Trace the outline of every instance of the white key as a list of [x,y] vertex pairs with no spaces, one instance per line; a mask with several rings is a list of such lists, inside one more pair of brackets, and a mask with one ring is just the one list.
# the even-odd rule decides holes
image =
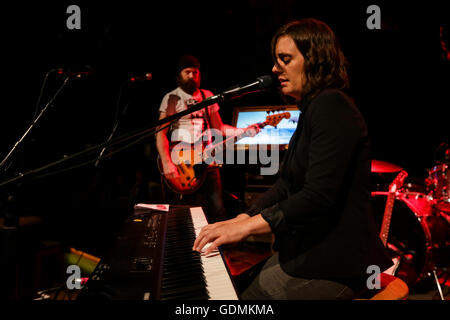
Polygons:
[[[213,251],[213,253],[207,256],[201,254],[201,259],[204,271],[204,273],[207,285],[207,289],[211,300],[239,300],[227,270],[225,266],[225,262],[219,253]],[[194,207],[189,209],[190,211],[196,235],[197,237],[203,227],[207,225],[207,222],[205,216],[201,207]],[[211,244],[207,244],[204,249],[205,249]]]

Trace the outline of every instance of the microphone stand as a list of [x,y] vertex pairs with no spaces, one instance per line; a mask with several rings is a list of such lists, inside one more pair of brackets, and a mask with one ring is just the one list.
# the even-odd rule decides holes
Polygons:
[[[19,237],[18,239],[19,218],[15,210],[15,198],[13,194],[10,194],[5,197],[5,203],[2,203],[1,213],[4,217],[4,224],[2,228],[2,246],[0,249],[0,271],[6,278],[3,288],[0,292],[0,298],[8,300],[19,300],[19,272],[17,262]],[[67,77],[61,86],[54,95],[37,116],[35,115],[31,124],[19,140],[15,144],[0,164],[0,171],[6,171],[11,167],[12,163],[11,161],[7,167],[8,162],[19,147],[42,117],[53,104],[56,98],[69,81],[70,77]],[[19,177],[24,177],[20,172]]]
[[[110,140],[111,145],[139,136],[141,136],[167,123],[178,119],[185,115],[192,113],[213,104],[237,98],[247,94],[266,90],[274,84],[270,76],[263,76],[258,78],[258,80],[241,88],[235,88],[227,90],[219,94],[210,97],[183,111],[159,120],[149,128],[140,131],[136,133],[125,135],[114,140]],[[31,174],[39,172],[45,169],[50,168],[56,165],[70,160],[76,157],[82,156],[97,149],[102,148],[108,144],[105,142],[77,153],[34,170],[20,176],[0,183],[0,187],[21,179]],[[0,164],[0,169],[2,168],[19,143],[23,140],[23,136],[7,156]],[[44,111],[33,121],[32,127],[39,119]],[[44,109],[45,109],[52,103],[56,95],[47,105]],[[248,91],[256,86],[260,88],[253,91]],[[74,76],[76,77],[80,77],[80,72]],[[65,85],[69,78],[66,78],[63,86]],[[56,93],[58,94],[62,88]],[[27,132],[32,129],[30,128]],[[103,157],[102,155],[99,159]]]
[[[224,95],[220,94],[208,98],[192,106],[188,109],[159,120],[149,127],[148,128],[120,136],[110,140],[109,145],[112,146],[123,141],[142,136],[169,122],[171,122],[180,118],[185,115],[192,113],[215,103],[219,103],[225,100]],[[101,148],[102,148],[109,143],[104,142],[89,148],[43,166],[39,168],[31,170],[18,176],[2,182],[0,182],[0,187],[1,187],[26,178],[32,175],[79,157],[83,156]],[[100,159],[104,157],[103,155]]]
[[[108,138],[105,142],[105,145],[99,154],[96,161],[94,165],[94,167],[98,167],[100,161],[103,157],[104,152],[105,152],[108,145],[112,139],[118,127],[119,123],[119,119],[117,119],[110,134]],[[128,103],[125,107],[124,112],[121,114],[123,115],[125,114],[125,110],[128,106],[129,105]]]
[[126,115],[131,99],[129,99],[122,112],[120,115],[118,113],[120,105],[120,101],[122,94],[122,93],[124,86],[127,82],[124,82],[120,89],[117,105],[117,110],[115,122],[113,126],[113,128],[109,136],[105,142],[105,145],[98,156],[96,161],[94,165],[94,167],[98,167],[99,163],[102,158],[105,151],[111,141],[117,130],[119,125],[120,119]]
[[[25,139],[43,115],[53,103],[56,98],[63,89],[67,84],[70,78],[71,77],[66,77],[66,78],[61,86],[57,91],[55,94],[41,111],[38,116],[34,118],[34,119],[29,127],[18,141],[17,141],[9,152],[0,164],[0,170],[2,170],[6,165],[8,161],[17,149],[18,147]],[[9,168],[5,168],[4,171],[5,171]]]
[[[197,111],[215,103],[221,103],[227,100],[235,99],[247,94],[264,91],[273,86],[273,82],[270,76],[263,76],[258,78],[258,80],[241,88],[233,88],[216,95],[210,97],[192,106],[185,110],[164,118],[157,121],[151,126],[145,129],[136,131],[129,134],[125,134],[113,140],[109,139],[109,144],[111,146],[130,139],[138,137],[137,141],[150,132],[157,130],[165,124],[178,119],[186,115]],[[86,149],[85,150],[63,158],[40,168],[32,170],[19,176],[0,183],[0,187],[4,186],[32,175],[65,162],[84,155],[104,147],[108,144],[105,142]],[[255,91],[249,91],[255,87],[259,87],[259,89],[255,88]],[[104,158],[103,154],[99,159]],[[83,164],[75,167],[77,167],[84,165]],[[80,76],[78,73],[76,77]]]
[[[120,106],[123,90],[125,86],[128,82],[128,81],[123,82],[120,88],[117,100],[116,113],[114,122],[113,127],[109,136],[105,142],[104,146],[97,157],[97,159],[94,164],[94,168],[98,169],[100,162],[103,158],[103,156],[108,147],[110,147],[110,143],[117,130],[119,126],[120,121],[126,114],[135,92],[134,86],[131,95],[124,107],[121,113],[119,115]],[[106,184],[106,196],[109,201],[106,202],[112,203],[113,197],[113,182],[112,184],[113,176],[113,166],[110,160],[109,163],[107,163],[105,172],[102,170],[97,170],[95,173],[95,179],[99,179],[95,182],[99,184],[102,189]],[[114,233],[114,221],[110,214],[108,215],[105,229],[107,237],[111,239]],[[106,179],[102,178],[102,176],[106,171]],[[101,184],[105,179],[106,181],[105,185]]]

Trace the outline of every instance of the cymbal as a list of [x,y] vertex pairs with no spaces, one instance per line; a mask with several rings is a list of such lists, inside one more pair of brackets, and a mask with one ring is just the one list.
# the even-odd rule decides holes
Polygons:
[[371,172],[378,173],[392,173],[399,172],[403,169],[402,168],[394,164],[382,161],[376,160],[372,160],[371,167]]

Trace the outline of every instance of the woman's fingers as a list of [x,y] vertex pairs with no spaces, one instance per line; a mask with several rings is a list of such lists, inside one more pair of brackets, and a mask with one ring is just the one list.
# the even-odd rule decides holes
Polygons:
[[247,219],[243,219],[243,221],[231,223],[227,223],[223,224],[217,223],[209,226],[202,229],[194,243],[193,250],[206,254],[210,254],[212,251],[217,249],[221,245],[225,244],[234,243],[240,241],[247,235],[243,226],[246,222],[244,221]]
[[202,228],[198,236],[194,242],[193,249],[195,251],[200,251],[195,248],[197,248],[204,237],[206,233],[211,232],[209,231],[214,230],[223,225],[227,224],[231,222],[231,220],[227,220],[225,221],[217,222],[213,224],[206,225],[206,226]]
[[215,251],[217,251],[219,246],[221,245],[220,238],[217,238],[216,240],[211,243],[210,244],[203,253],[206,257]]
[[[204,231],[203,229],[195,241],[194,244],[193,250],[200,252],[202,252],[205,246],[209,243],[215,241],[216,237],[214,231],[208,230]],[[210,253],[214,248],[210,250],[210,244],[207,249],[207,252]],[[214,249],[217,249],[217,245],[216,248]]]
[[192,250],[200,252],[200,253],[209,254],[218,248],[222,244],[234,243],[240,241],[248,235],[248,232],[244,226],[251,217],[246,214],[241,214],[232,219],[208,225],[202,228],[194,243]]
[[[192,250],[201,252],[200,251],[199,248],[200,246],[200,244],[202,244],[206,241],[207,241],[206,237],[205,237],[212,225],[208,225],[204,227],[203,227],[200,232],[196,239],[195,238],[194,244]],[[200,248],[200,249],[203,248],[204,245]]]

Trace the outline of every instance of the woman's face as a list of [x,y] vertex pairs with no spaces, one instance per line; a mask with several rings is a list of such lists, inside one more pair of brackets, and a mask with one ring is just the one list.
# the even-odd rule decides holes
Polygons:
[[301,97],[302,90],[306,81],[304,70],[304,58],[300,51],[297,48],[293,39],[289,36],[285,35],[280,37],[277,41],[275,49],[275,54],[276,62],[272,70],[273,73],[277,75],[281,85],[281,90],[283,94],[294,98],[298,101]]

